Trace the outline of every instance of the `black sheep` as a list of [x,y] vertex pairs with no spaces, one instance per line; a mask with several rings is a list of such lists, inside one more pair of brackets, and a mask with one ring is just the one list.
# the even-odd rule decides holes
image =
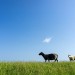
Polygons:
[[45,54],[42,52],[38,54],[41,55],[42,55],[45,60],[45,63],[48,59],[48,61],[53,60],[57,61],[58,63],[58,55],[54,53],[49,54]]

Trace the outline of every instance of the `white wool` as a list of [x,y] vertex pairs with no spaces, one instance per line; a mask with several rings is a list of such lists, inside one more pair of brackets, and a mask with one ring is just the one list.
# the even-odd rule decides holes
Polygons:
[[70,56],[72,55],[68,56],[70,60],[75,60],[75,56]]
[[68,56],[71,57],[75,57],[73,56]]

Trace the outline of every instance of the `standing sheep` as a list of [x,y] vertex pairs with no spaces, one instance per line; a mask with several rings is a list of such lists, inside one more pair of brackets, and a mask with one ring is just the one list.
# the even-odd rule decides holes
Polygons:
[[75,60],[75,56],[68,55],[70,61],[74,61]]
[[48,59],[48,61],[53,60],[57,61],[58,63],[58,55],[54,53],[49,54],[45,54],[42,52],[38,54],[41,55],[42,55],[45,60],[45,63]]

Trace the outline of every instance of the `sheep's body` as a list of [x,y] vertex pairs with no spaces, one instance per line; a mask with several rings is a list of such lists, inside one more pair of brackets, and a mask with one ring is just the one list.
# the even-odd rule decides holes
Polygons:
[[70,61],[74,61],[75,60],[75,56],[68,55]]
[[48,59],[48,61],[53,60],[57,61],[58,63],[58,55],[54,53],[50,54],[45,54],[42,52],[38,54],[41,55],[42,55],[45,60],[45,63]]

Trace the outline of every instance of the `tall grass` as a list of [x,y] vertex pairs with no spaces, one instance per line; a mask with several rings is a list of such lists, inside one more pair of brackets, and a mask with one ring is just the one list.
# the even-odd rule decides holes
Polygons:
[[66,62],[52,63],[36,62],[0,62],[0,75],[75,75],[75,63],[73,62]]

